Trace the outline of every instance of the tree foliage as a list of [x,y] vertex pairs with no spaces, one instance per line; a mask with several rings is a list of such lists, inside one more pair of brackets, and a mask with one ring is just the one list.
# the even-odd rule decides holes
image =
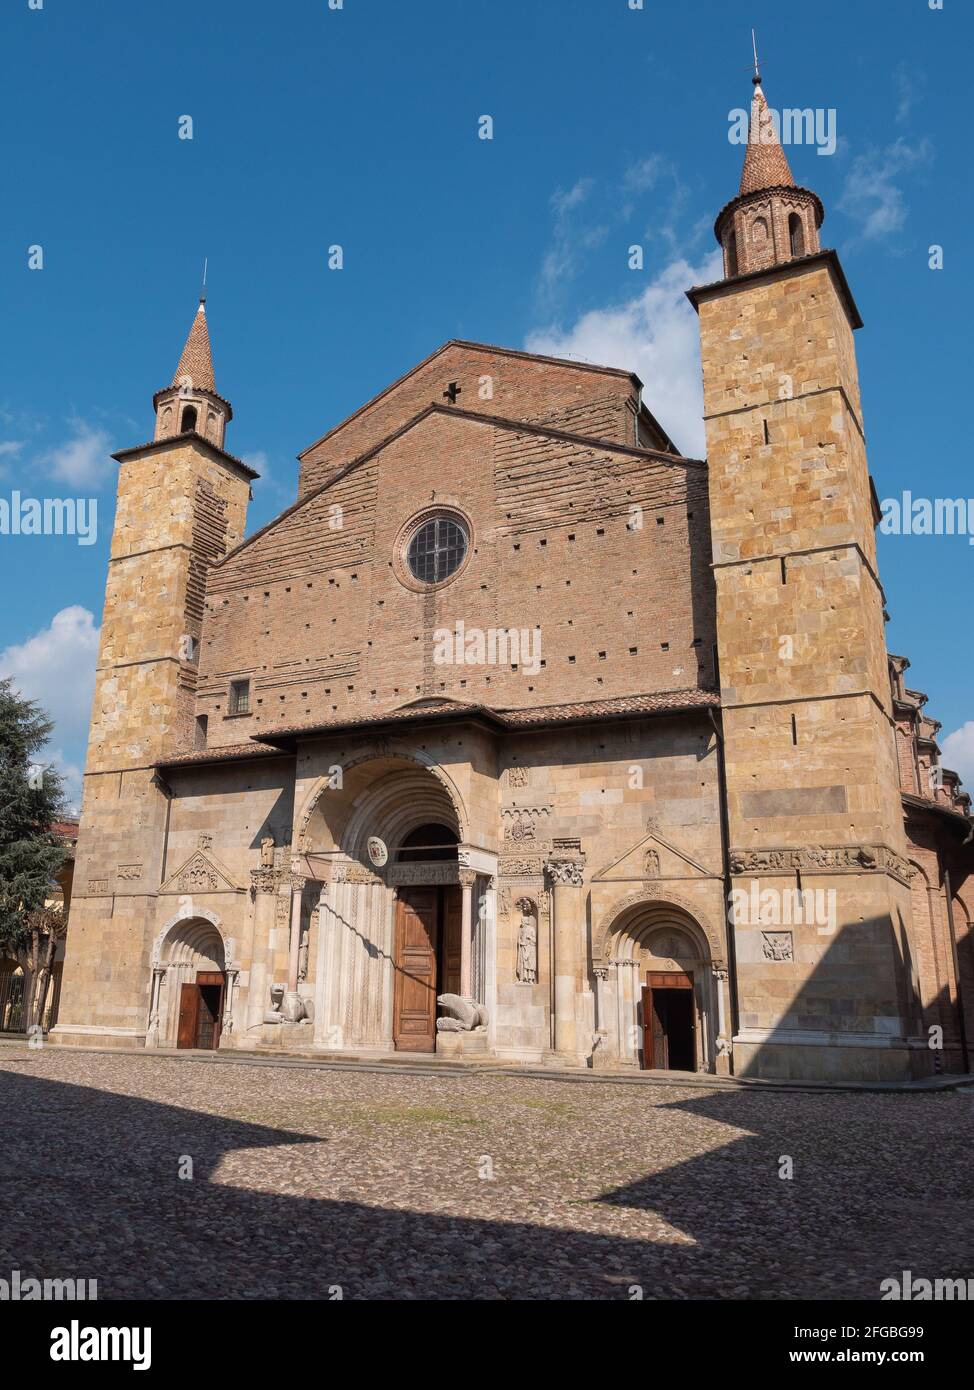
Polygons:
[[46,961],[52,960],[57,937],[64,932],[61,914],[45,909],[45,900],[51,895],[56,876],[67,856],[67,846],[52,827],[65,813],[63,785],[58,771],[42,763],[42,753],[54,726],[36,703],[17,694],[9,678],[0,680],[0,949],[33,973],[35,985]]

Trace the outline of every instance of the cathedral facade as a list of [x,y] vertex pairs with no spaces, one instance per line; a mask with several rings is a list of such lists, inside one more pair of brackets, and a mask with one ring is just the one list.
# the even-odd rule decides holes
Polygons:
[[969,799],[939,762],[935,724],[904,680],[908,662],[887,652],[874,532],[880,513],[867,462],[854,341],[861,319],[836,253],[821,246],[822,202],[795,182],[756,80],[742,184],[715,222],[724,278],[687,292],[700,320],[708,459],[684,458],[647,407],[633,373],[452,340],[303,451],[296,503],[244,540],[253,471],[225,447],[233,409],[217,391],[202,301],[172,384],[156,394],[154,438],[122,453],[57,1040],[67,1045],[245,1049],[339,1056],[427,1053],[562,1067],[661,1068],[776,1078],[898,1080],[966,1069],[974,1018],[974,859]]

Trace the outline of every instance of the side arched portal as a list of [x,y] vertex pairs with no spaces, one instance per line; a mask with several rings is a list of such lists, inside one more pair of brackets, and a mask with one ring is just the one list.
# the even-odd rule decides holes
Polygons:
[[634,898],[619,905],[603,924],[598,940],[595,966],[600,995],[599,1018],[607,1053],[623,1064],[675,1070],[715,1071],[718,1052],[728,1048],[723,1026],[724,1006],[721,995],[726,972],[715,958],[709,933],[686,907],[666,900]]
[[228,987],[229,950],[213,913],[172,920],[163,927],[153,949],[151,994],[146,1046],[216,1049],[231,1013],[232,1001]]

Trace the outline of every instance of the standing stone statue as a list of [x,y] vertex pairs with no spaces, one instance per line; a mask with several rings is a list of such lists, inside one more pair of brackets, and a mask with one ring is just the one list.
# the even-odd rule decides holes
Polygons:
[[516,972],[518,981],[522,983],[535,984],[537,980],[537,928],[534,918],[526,906],[522,906],[522,915],[517,937],[517,963]]
[[260,842],[260,863],[262,868],[273,868],[274,864],[274,852],[275,844],[273,836],[267,835],[262,838]]

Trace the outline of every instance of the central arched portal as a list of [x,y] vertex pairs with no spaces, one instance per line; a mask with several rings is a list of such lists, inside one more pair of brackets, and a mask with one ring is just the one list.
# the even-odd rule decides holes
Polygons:
[[470,846],[466,811],[447,769],[398,754],[370,758],[345,769],[341,788],[324,787],[304,821],[301,846],[322,885],[317,912],[314,978],[316,1047],[330,1050],[435,1052],[443,1035],[437,1031],[438,996],[446,993],[470,996],[487,1005],[495,977],[490,965],[494,927],[493,857]]

